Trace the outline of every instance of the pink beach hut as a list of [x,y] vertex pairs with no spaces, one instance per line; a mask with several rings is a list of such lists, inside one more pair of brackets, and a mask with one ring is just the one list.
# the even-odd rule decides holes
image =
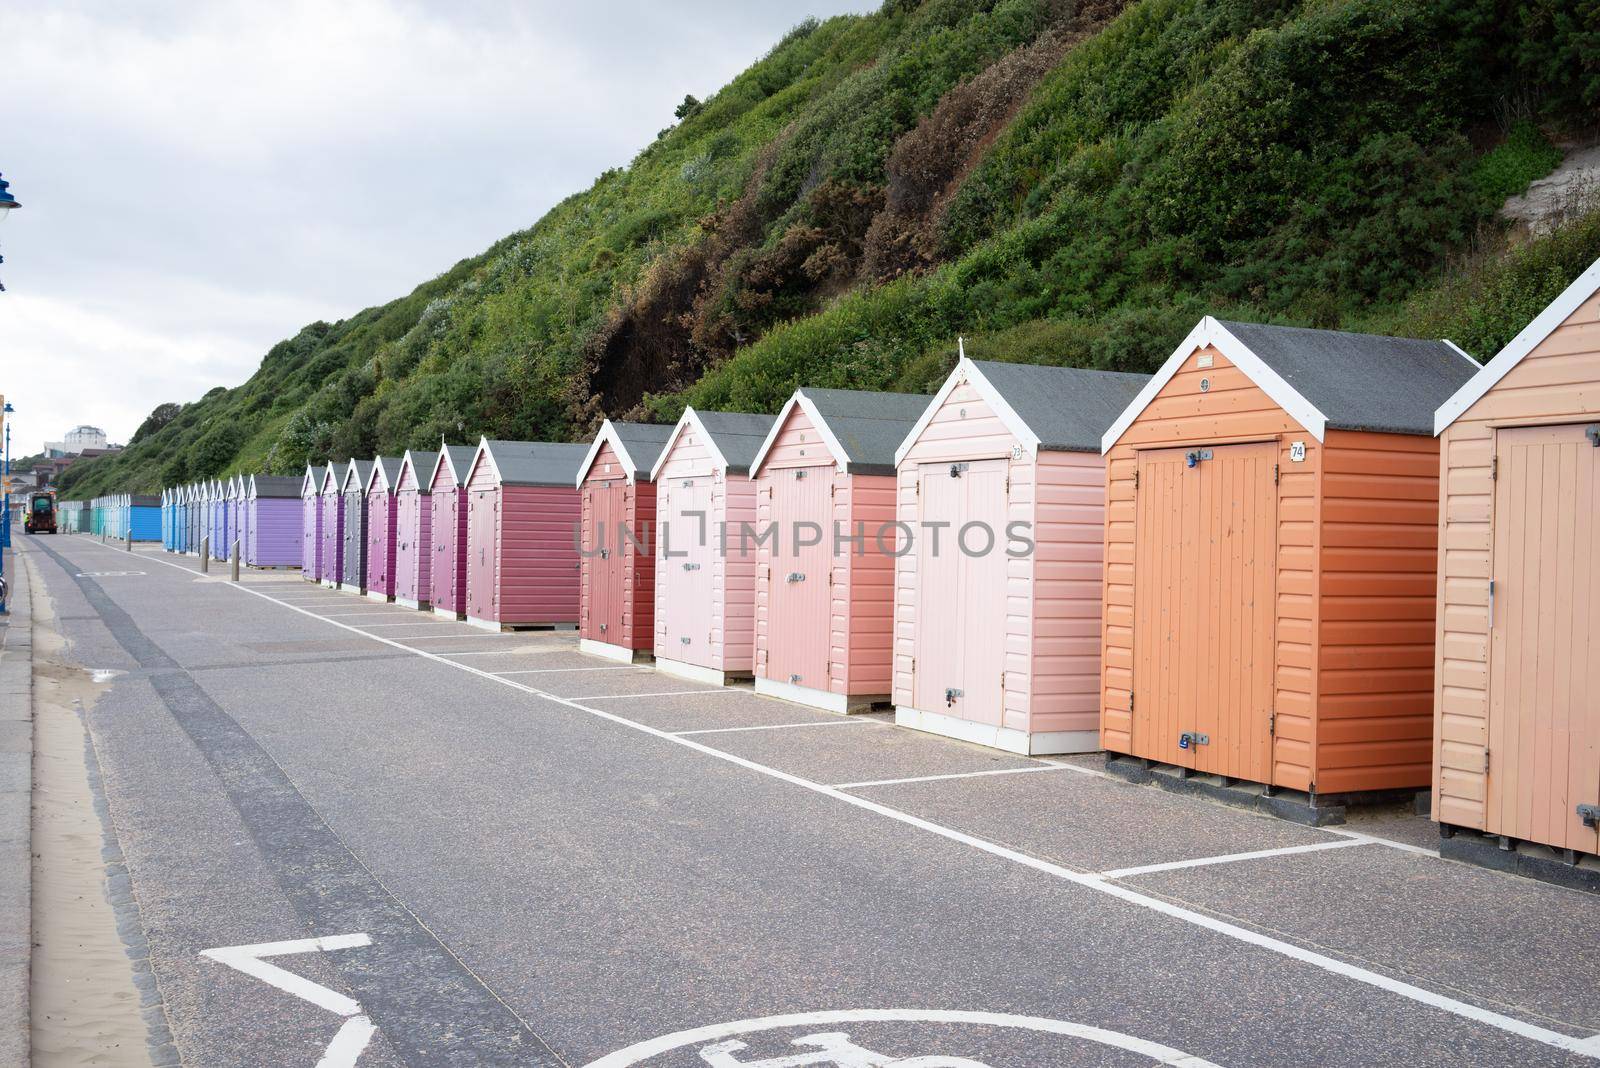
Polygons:
[[365,486],[366,504],[366,594],[371,599],[383,602],[393,601],[395,584],[394,563],[397,540],[396,534],[397,504],[395,493],[402,459],[397,457],[375,457]]
[[451,619],[464,619],[466,607],[466,568],[467,520],[466,476],[476,451],[472,446],[442,445],[428,482],[428,503],[431,514],[432,559],[429,568],[430,592],[429,599],[434,614]]
[[656,519],[656,491],[649,473],[674,428],[670,426],[604,421],[577,475],[581,496],[580,651],[629,663],[652,651],[654,637],[655,561],[649,538]]
[[336,590],[342,581],[344,568],[344,513],[340,489],[349,463],[330,463],[325,472],[320,492],[322,556],[322,576],[319,584]]
[[755,687],[758,692],[841,713],[889,700],[891,690],[895,527],[895,451],[931,401],[928,396],[827,389],[801,388],[789,399],[752,463],[759,530],[773,534],[759,542],[755,586]]
[[657,494],[655,659],[658,670],[713,685],[754,674],[756,515],[755,486],[749,475],[750,465],[774,424],[774,416],[739,413],[698,412],[691,407],[684,412],[651,472]]
[[897,451],[899,519],[909,543],[897,549],[894,698],[897,723],[1026,755],[1099,750],[1099,707],[1105,488],[1101,438],[1149,381],[1148,376],[1031,365],[973,361],[963,358]]
[[408,450],[402,459],[397,480],[395,496],[394,602],[408,607],[426,610],[430,602],[430,576],[432,555],[430,498],[425,485],[438,460],[438,454],[430,451]]
[[574,626],[578,620],[579,570],[576,530],[581,515],[575,477],[588,448],[584,445],[481,440],[467,477],[467,565],[466,622],[492,631],[523,626]]
[[302,577],[310,581],[320,581],[322,577],[322,531],[321,484],[327,468],[308,464],[301,480],[300,492],[302,513],[301,530],[301,557]]

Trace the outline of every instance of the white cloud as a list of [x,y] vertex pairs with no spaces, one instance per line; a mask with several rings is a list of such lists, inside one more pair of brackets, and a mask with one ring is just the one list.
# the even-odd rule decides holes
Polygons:
[[[337,319],[396,296],[535,218],[604,169],[627,161],[665,125],[685,92],[705,97],[764,52],[802,13],[784,0],[683,4],[376,0],[217,3],[56,3],[8,10],[0,50],[9,107],[1,168],[24,206],[0,231],[0,276],[11,290],[0,296],[0,388],[18,407],[12,451],[29,452],[77,422],[93,422],[124,441],[157,402],[194,399],[213,385],[243,382],[269,346],[315,318]],[[872,9],[878,0],[816,0],[816,14]]]

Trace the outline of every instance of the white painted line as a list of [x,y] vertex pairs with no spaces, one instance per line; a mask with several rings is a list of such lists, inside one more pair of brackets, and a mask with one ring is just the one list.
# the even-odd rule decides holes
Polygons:
[[[712,689],[655,692],[649,693],[634,693],[607,695],[595,695],[571,698],[576,701],[591,700],[603,700],[660,697],[672,697],[688,695],[707,695],[740,692],[733,689],[724,687]],[[652,670],[645,666],[644,670]]]
[[[411,636],[405,639],[409,641],[436,638],[471,638],[475,639],[492,638],[512,638],[525,637],[512,632],[505,632],[497,633],[474,630],[466,633],[449,633],[433,635]],[[436,622],[429,625],[437,625]]]
[[1064,770],[1066,766],[1052,763],[1039,766],[1001,769],[962,773],[943,774],[884,780],[879,780],[833,784],[833,789],[852,789],[970,778]]
[[1159,872],[1193,868],[1251,860],[1361,846],[1370,843],[1350,839],[1336,841],[1213,856],[1105,871],[1100,873],[1105,878],[1118,879]]
[[[419,622],[388,623],[382,624],[363,624],[363,626],[369,629],[413,627],[418,627],[437,626],[436,622],[423,621]],[[417,637],[430,637],[428,636],[414,636]]]
[[523,648],[462,651],[441,651],[431,654],[443,657],[455,657],[485,655],[508,656],[533,655],[564,651],[561,647],[535,649]]
[[631,666],[614,666],[612,667],[587,667],[565,668],[524,669],[490,672],[497,676],[532,674],[630,671],[649,670],[643,668]]
[[367,934],[357,934],[215,948],[203,950],[200,955],[231,967],[337,1015],[352,1016],[361,1012],[360,1006],[354,999],[265,961],[265,957],[337,950],[367,946],[371,941]]
[[[1459,1000],[1138,891],[1093,873],[1076,871],[814,781],[715,748],[686,737],[669,732],[505,678],[382,637],[369,635],[371,639],[549,701],[696,751],[710,757],[838,801],[1086,889],[1091,890],[1332,974],[1524,1039],[1600,1060],[1600,1035],[1582,1038],[1565,1034]],[[232,587],[314,618],[325,618],[243,585]],[[359,634],[365,633],[354,626],[324,619],[332,625]],[[157,560],[179,570],[190,571],[178,563]]]
[[356,1015],[347,1019],[327,1048],[323,1056],[317,1063],[316,1068],[351,1068],[366,1047],[376,1030],[369,1018],[364,1015]]
[[767,725],[705,729],[670,732],[673,737],[684,737],[694,735],[776,730],[815,727],[833,727],[872,723],[877,721],[845,719],[823,721],[801,722]]
[[[821,1046],[826,1039],[830,1046],[849,1036],[837,1034],[838,1025],[860,1023],[924,1023],[969,1025],[1071,1037],[1138,1054],[1172,1068],[1218,1068],[1214,1063],[1149,1040],[1105,1029],[1064,1021],[987,1012],[910,1009],[873,1009],[796,1013],[700,1027],[640,1042],[593,1061],[583,1068],[630,1068],[665,1053],[717,1039],[777,1030],[824,1027],[828,1033],[794,1041],[794,1045]],[[975,1065],[979,1062],[938,1057],[915,1057],[890,1061],[852,1044],[841,1051],[846,1056],[810,1053],[757,1062],[712,1060],[715,1050],[703,1050],[700,1058],[710,1064],[745,1063],[772,1065],[848,1064],[857,1065]],[[745,1047],[740,1043],[722,1049],[732,1052]]]
[[1336,827],[1323,827],[1318,829],[1328,833],[1340,836],[1361,843],[1369,843],[1436,859],[1440,859],[1437,848],[1432,850],[1408,843]]

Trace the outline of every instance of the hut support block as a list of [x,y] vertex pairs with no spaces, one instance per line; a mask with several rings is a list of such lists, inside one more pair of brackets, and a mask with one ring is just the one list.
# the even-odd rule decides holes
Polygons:
[[839,714],[869,712],[876,703],[888,701],[887,695],[846,695],[757,676],[754,681],[755,693]]
[[999,726],[979,723],[940,713],[921,710],[907,706],[895,706],[895,724],[1026,756],[1078,754],[1097,752],[1100,748],[1099,731],[1026,732]]
[[367,598],[380,603],[389,603],[395,599],[381,591],[368,590],[366,594]]
[[[426,611],[430,608],[429,602],[425,601],[419,601],[408,598],[397,597],[393,598],[393,602],[397,605],[415,610]],[[451,616],[453,619],[453,612]]]
[[742,674],[690,664],[665,658],[657,657],[655,663],[656,670],[689,681],[699,682],[712,686],[724,686],[739,678],[748,678],[750,673],[746,672]]
[[1119,754],[1108,754],[1106,765],[1107,772],[1139,785],[1153,784],[1173,792],[1200,796],[1234,806],[1262,812],[1290,821],[1311,826],[1326,826],[1344,824],[1347,810],[1344,800],[1240,780],[1227,780],[1223,777]]
[[529,630],[573,631],[577,629],[577,624],[570,622],[528,622],[508,623],[469,616],[464,617],[463,621],[470,626],[493,632],[507,632]]
[[618,645],[585,638],[580,640],[579,652],[617,662],[628,664],[651,661],[653,657],[648,650],[637,650]]
[[441,618],[454,621],[460,621],[464,618],[463,614],[457,611],[440,606],[434,605],[431,610],[433,614]]
[[1488,834],[1469,828],[1440,824],[1440,857],[1517,875],[1600,896],[1600,857],[1571,850],[1558,850],[1534,843],[1510,839],[1511,849],[1501,846],[1502,836]]

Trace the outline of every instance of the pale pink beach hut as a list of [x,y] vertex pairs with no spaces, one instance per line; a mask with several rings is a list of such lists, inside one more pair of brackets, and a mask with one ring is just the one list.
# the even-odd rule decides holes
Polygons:
[[365,485],[366,507],[366,576],[365,589],[369,599],[384,602],[393,601],[395,583],[394,566],[397,538],[396,522],[397,512],[396,490],[402,457],[380,457],[374,459]]
[[755,484],[749,476],[750,464],[775,422],[774,416],[742,413],[700,412],[690,407],[684,412],[651,472],[657,491],[655,659],[658,670],[714,685],[753,674],[755,629],[756,515]]
[[757,692],[843,713],[888,700],[891,691],[895,528],[895,451],[932,400],[929,396],[801,387],[787,402],[750,466],[756,489],[758,527],[766,536],[759,540],[755,589],[755,687]]
[[897,513],[908,541],[897,550],[894,699],[898,724],[1023,754],[1087,752],[1100,749],[1099,710],[1105,486],[1102,436],[1150,379],[1143,375],[962,359],[898,450]]
[[438,461],[438,452],[407,450],[402,459],[395,492],[394,602],[407,607],[426,610],[430,605],[430,584],[433,550],[431,538],[431,503],[426,483]]
[[432,558],[429,568],[431,608],[435,614],[451,619],[464,618],[466,603],[466,570],[467,520],[466,477],[476,451],[473,446],[452,446],[443,444],[427,484],[432,545]]

